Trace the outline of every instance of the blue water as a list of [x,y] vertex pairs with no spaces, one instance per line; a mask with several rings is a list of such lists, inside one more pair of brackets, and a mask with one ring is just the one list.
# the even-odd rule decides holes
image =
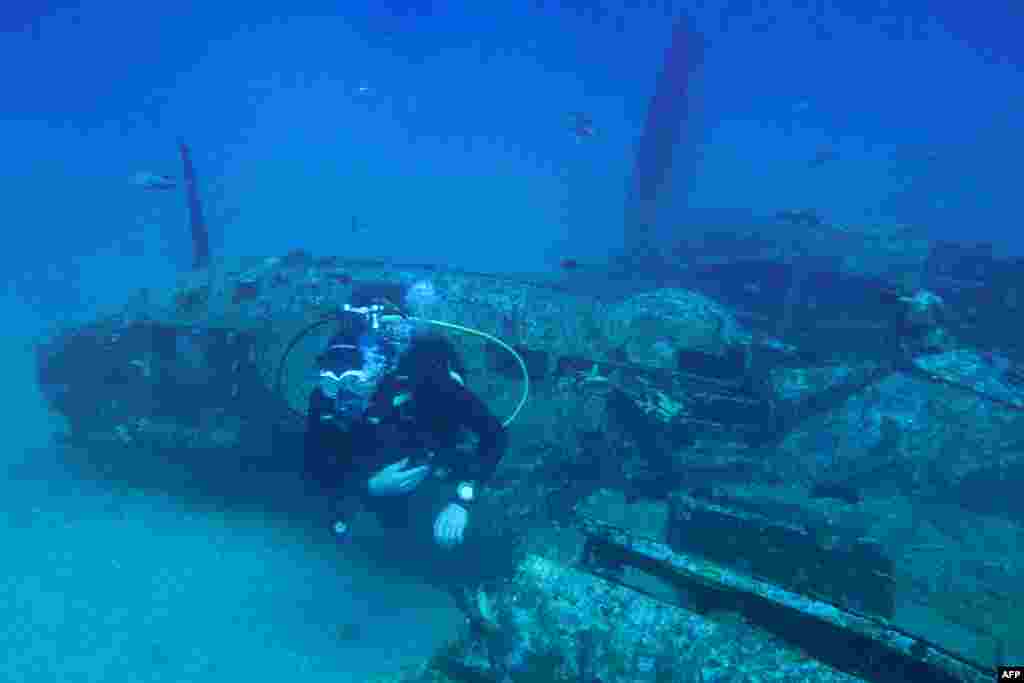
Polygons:
[[[320,254],[451,265],[478,271],[555,272],[563,259],[602,262],[623,246],[623,204],[633,153],[677,8],[668,3],[533,2],[295,3],[261,11],[259,3],[75,3],[67,0],[0,9],[4,154],[0,172],[5,247],[2,251],[6,444],[0,457],[9,474],[0,485],[0,678],[6,681],[356,681],[419,659],[452,633],[459,618],[446,595],[360,558],[278,517],[197,508],[187,501],[79,476],[50,436],[61,429],[35,388],[30,345],[41,330],[114,308],[139,287],[170,285],[191,259],[184,203],[178,193],[144,192],[130,182],[139,171],[177,175],[176,137],[187,139],[201,177],[215,254],[274,256],[299,247]],[[762,2],[686,3],[708,45],[694,87],[693,129],[663,210],[668,241],[688,209],[741,209],[759,214],[813,206],[834,223],[913,225],[932,238],[992,241],[1000,252],[1022,253],[1018,193],[1024,99],[1021,10],[1004,3]],[[567,128],[567,115],[579,110],[593,118],[598,135],[578,142]]]

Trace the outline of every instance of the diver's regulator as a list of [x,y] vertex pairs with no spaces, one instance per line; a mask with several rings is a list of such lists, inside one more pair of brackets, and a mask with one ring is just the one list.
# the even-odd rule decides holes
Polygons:
[[341,310],[344,312],[361,315],[369,319],[372,330],[379,330],[380,326],[381,318],[385,310],[385,306],[381,304],[376,304],[360,307],[355,307],[345,303]]

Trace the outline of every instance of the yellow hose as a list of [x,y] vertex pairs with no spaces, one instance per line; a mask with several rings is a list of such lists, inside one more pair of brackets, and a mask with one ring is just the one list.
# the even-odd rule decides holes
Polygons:
[[504,427],[508,427],[518,416],[528,399],[530,387],[528,370],[525,363],[520,354],[504,341],[483,331],[452,323],[436,320],[411,317],[407,319],[415,321],[454,330],[477,336],[497,344],[509,352],[516,360],[521,370],[523,379],[523,387],[520,399],[514,410],[502,423]]

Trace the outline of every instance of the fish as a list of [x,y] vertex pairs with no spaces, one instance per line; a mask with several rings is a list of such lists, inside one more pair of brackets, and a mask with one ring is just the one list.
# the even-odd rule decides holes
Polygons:
[[862,495],[858,488],[841,482],[819,482],[815,483],[810,493],[810,497],[816,499],[829,499],[838,500],[854,506],[862,501]]
[[575,138],[577,143],[581,143],[586,139],[594,137],[597,131],[592,118],[588,115],[582,112],[575,112],[569,115],[570,129]]
[[830,162],[838,159],[838,152],[832,147],[825,146],[819,149],[813,157],[809,160],[808,165],[811,168],[818,168]]
[[158,174],[147,171],[140,171],[133,176],[132,180],[132,184],[145,190],[152,191],[160,191],[171,190],[177,188],[178,184],[177,180],[171,176]]
[[568,271],[575,270],[579,267],[579,263],[576,259],[570,258],[565,258],[560,261],[560,267],[564,270]]
[[329,279],[342,285],[347,285],[352,284],[353,278],[349,273],[342,271],[335,270],[327,273],[326,275]]
[[776,212],[775,217],[776,220],[796,226],[801,226],[815,228],[824,226],[826,224],[824,220],[816,210],[812,209],[786,209]]

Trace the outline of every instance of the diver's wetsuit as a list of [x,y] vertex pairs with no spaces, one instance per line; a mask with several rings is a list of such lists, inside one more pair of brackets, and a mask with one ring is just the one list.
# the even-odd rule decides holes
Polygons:
[[[349,425],[340,424],[335,414],[335,402],[318,388],[311,393],[305,438],[305,471],[311,482],[336,496],[356,494],[363,498],[386,525],[405,525],[407,496],[372,497],[367,494],[367,483],[371,476],[384,467],[409,456],[409,469],[428,461],[433,468],[446,468],[454,501],[454,482],[469,480],[481,486],[494,472],[506,446],[506,432],[500,421],[488,410],[481,400],[456,379],[460,364],[452,344],[438,337],[414,340],[393,373],[383,379],[374,394],[365,417]],[[474,454],[456,450],[461,428],[474,432],[479,439]]]

